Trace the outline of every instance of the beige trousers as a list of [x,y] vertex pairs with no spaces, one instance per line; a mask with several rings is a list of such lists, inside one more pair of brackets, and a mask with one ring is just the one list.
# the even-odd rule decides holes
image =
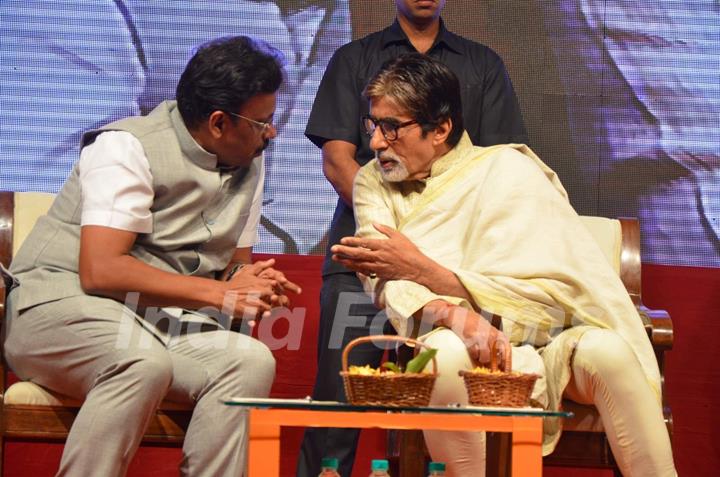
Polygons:
[[[612,449],[623,475],[656,477],[676,476],[669,439],[664,423],[661,409],[632,351],[622,338],[610,330],[597,329],[585,333],[577,345],[572,362],[572,379],[565,391],[565,397],[583,404],[591,404],[597,407]],[[427,445],[433,460],[447,463],[447,477],[485,476],[485,434],[481,432],[456,432],[424,431]],[[439,373],[430,404],[467,403],[468,399],[462,378],[457,375],[458,370],[473,368],[462,340],[450,330],[439,330],[424,338],[425,343],[439,350],[437,357]],[[513,369],[541,374],[543,378],[539,379],[532,398],[545,403],[545,372],[541,357],[529,346],[513,348]]]
[[152,415],[163,398],[195,406],[184,442],[180,476],[239,477],[244,473],[246,457],[246,412],[239,407],[224,405],[221,400],[229,396],[264,397],[268,395],[274,377],[275,361],[268,347],[253,338],[231,331],[210,327],[176,335],[164,343],[150,333],[135,319],[123,314],[123,305],[112,300],[85,296],[69,298],[34,307],[8,320],[4,332],[5,357],[18,376],[61,394],[85,400],[68,435],[57,476],[124,476]]

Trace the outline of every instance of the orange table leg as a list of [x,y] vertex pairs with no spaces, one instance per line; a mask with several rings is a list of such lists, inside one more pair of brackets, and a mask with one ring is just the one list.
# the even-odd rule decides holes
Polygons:
[[526,417],[513,417],[512,446],[512,458],[511,475],[514,477],[528,477],[535,476],[540,477],[542,474],[542,419]]
[[273,410],[268,410],[250,409],[248,418],[249,422],[248,465],[248,477],[257,477],[280,476],[280,424],[272,419],[264,419],[264,417],[272,417],[268,414]]

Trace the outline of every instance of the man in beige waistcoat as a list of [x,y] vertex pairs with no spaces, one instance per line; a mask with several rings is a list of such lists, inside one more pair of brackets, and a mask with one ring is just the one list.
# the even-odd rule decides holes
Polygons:
[[300,292],[298,287],[273,268],[274,260],[251,263],[251,249],[257,238],[264,177],[263,151],[277,134],[272,122],[282,75],[282,59],[274,48],[245,36],[216,40],[200,47],[188,64],[178,84],[175,101],[163,102],[146,117],[129,117],[84,134],[80,159],[46,216],[41,217],[10,266],[15,286],[9,296],[10,315],[4,344],[6,360],[20,378],[84,402],[70,432],[57,475],[86,476],[124,476],[152,415],[163,399],[195,406],[183,448],[180,475],[205,476],[241,476],[245,467],[245,413],[220,403],[228,396],[266,397],[274,378],[275,362],[267,346],[236,330],[236,325],[266,317],[274,307],[288,305],[287,291]]
[[[513,369],[541,375],[532,395],[536,403],[557,410],[563,397],[597,407],[618,464],[625,475],[676,476],[660,404],[660,375],[652,349],[640,319],[619,278],[571,206],[557,176],[525,145],[474,146],[464,130],[458,79],[445,65],[426,56],[411,54],[389,62],[371,79],[364,92],[370,103],[370,114],[362,119],[377,157],[358,171],[352,195],[358,232],[332,248],[333,259],[355,270],[400,335],[417,334],[438,352],[439,377],[433,392],[431,404],[468,403],[468,397],[458,371],[488,362],[493,345],[512,356]],[[433,460],[447,462],[450,477],[484,476],[484,433],[426,431],[425,436]],[[545,421],[543,453],[551,453],[557,442],[563,425],[558,419]],[[493,316],[499,317],[497,328],[490,323]]]

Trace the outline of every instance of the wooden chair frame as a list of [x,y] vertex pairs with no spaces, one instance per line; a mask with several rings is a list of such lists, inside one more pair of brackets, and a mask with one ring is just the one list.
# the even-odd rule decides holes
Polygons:
[[[640,228],[638,219],[620,218],[622,232],[622,243],[620,277],[639,313],[654,350],[660,371],[663,412],[667,429],[671,439],[673,432],[672,413],[666,399],[664,376],[665,352],[671,350],[673,345],[673,326],[669,314],[664,310],[650,310],[642,304],[641,285]],[[605,433],[568,431],[564,432],[554,452],[544,458],[545,464],[553,466],[611,468],[618,477],[622,475],[613,456]]]
[[[661,375],[663,413],[669,434],[672,439],[673,425],[671,410],[666,400],[664,381],[665,352],[673,348],[673,326],[669,314],[663,310],[650,310],[642,304],[641,287],[640,226],[636,218],[620,218],[622,238],[620,264],[620,277],[628,293],[638,310],[655,352]],[[576,431],[564,431],[555,451],[544,458],[544,465],[566,467],[611,468],[617,476],[621,475],[604,432]],[[388,456],[397,463],[397,476],[402,477],[419,477],[425,475],[426,462],[417,456],[427,455],[422,433],[417,431],[403,431],[390,436],[388,444]],[[510,448],[506,435],[489,433],[487,441],[487,476],[509,476]]]
[[[0,388],[2,395],[0,401],[0,477],[3,469],[4,444],[6,440],[54,442],[65,441],[78,411],[79,407],[65,407],[10,405],[4,405],[4,396],[8,380],[8,372],[3,357],[0,361]],[[158,410],[153,417],[142,441],[176,447],[181,446],[192,414],[192,410],[182,411]],[[0,195],[0,262],[9,267],[13,252],[14,193],[2,191]],[[0,325],[4,324],[6,291],[5,284],[0,279]]]

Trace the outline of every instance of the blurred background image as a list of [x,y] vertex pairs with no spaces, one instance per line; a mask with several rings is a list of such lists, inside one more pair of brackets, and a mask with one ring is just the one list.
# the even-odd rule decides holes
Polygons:
[[[656,264],[720,267],[720,2],[714,0],[650,0],[643,2],[608,0],[448,0],[442,16],[451,30],[490,46],[503,57],[518,95],[533,149],[559,174],[578,212],[591,215],[640,217],[643,229],[643,261]],[[84,0],[26,1],[0,1],[0,152],[0,190],[57,192],[79,156],[78,143],[82,132],[128,115],[145,114],[163,100],[173,98],[175,83],[196,46],[215,37],[242,34],[262,38],[285,53],[287,80],[282,89],[276,119],[280,134],[266,153],[267,179],[258,253],[324,254],[326,234],[337,196],[322,174],[320,151],[302,135],[313,99],[330,56],[340,45],[391,24],[396,6],[389,0],[297,0],[287,1],[233,0],[222,2],[183,0]]]

